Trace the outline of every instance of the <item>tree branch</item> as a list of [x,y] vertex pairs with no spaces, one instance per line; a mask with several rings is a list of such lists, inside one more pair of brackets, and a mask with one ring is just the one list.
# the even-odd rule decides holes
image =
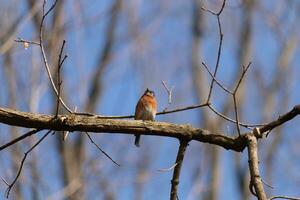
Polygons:
[[[248,148],[249,168],[251,178],[249,187],[252,194],[256,196],[260,200],[267,200],[267,198],[263,187],[263,183],[261,179],[258,165],[259,161],[258,158],[257,137],[256,139],[255,135],[252,135],[248,134],[246,138],[247,138]],[[254,186],[255,191],[254,193],[253,188]]]
[[[123,115],[117,116],[97,115],[92,113],[86,112],[74,112],[71,114],[83,116],[87,116],[104,119],[125,119],[134,118],[134,115]],[[173,113],[178,112],[195,109],[208,106],[210,105],[208,103],[204,103],[202,104],[194,105],[182,107],[176,108],[172,110],[166,111],[162,111],[157,113],[156,115],[161,115]]]
[[294,200],[300,200],[300,198],[296,197],[281,196],[280,196],[273,196],[275,197],[271,197],[269,200],[277,199],[281,199]]
[[[8,125],[39,129],[48,129],[58,131],[102,132],[109,133],[137,134],[146,135],[153,135],[178,138],[180,139],[195,140],[201,142],[213,144],[220,146],[224,148],[240,152],[246,147],[247,141],[245,138],[249,134],[241,134],[241,136],[235,137],[231,137],[224,135],[211,132],[207,130],[194,128],[189,125],[180,125],[162,122],[158,122],[134,120],[128,120],[106,119],[89,116],[83,116],[71,114],[72,115],[58,115],[57,119],[55,116],[16,111],[11,109],[0,107],[0,122]],[[255,128],[255,137],[261,138],[263,133],[267,132],[284,123],[292,119],[300,113],[300,105],[296,105],[292,110],[275,120],[267,124],[260,128]]]
[[298,115],[300,114],[300,104],[299,104],[295,106],[294,107],[292,110],[285,114],[281,116],[276,120],[272,121],[273,122],[268,123],[259,129],[260,134],[262,134],[266,132],[270,131],[275,128],[292,119]]
[[71,131],[87,132],[110,133],[137,134],[146,135],[152,135],[177,138],[180,139],[191,140],[218,145],[226,149],[230,149],[236,151],[242,151],[246,146],[246,142],[244,136],[238,137],[231,137],[224,135],[210,132],[210,131],[198,128],[195,128],[189,125],[180,125],[162,122],[158,122],[134,120],[99,119],[99,118],[85,116],[69,115],[58,115],[56,119],[55,116],[51,115],[38,114],[16,111],[5,108],[0,108],[0,122],[8,125],[25,127],[29,128],[46,129],[57,131]]
[[28,154],[36,147],[48,136],[51,131],[52,133],[52,130],[49,130],[48,132],[44,134],[44,136],[40,139],[29,149],[25,152],[19,168],[19,169],[15,178],[12,182],[13,183],[9,184],[7,182],[3,180],[6,183],[8,187],[6,191],[6,198],[8,198],[11,190],[18,179],[21,173],[26,159]]
[[63,63],[67,57],[66,54],[63,59],[62,56],[65,44],[65,40],[64,39],[60,50],[60,52],[58,57],[57,72],[57,82],[58,90],[57,88],[58,92],[57,96],[56,109],[55,116],[57,116],[59,112],[59,108],[61,92],[61,86],[62,82],[61,77],[61,68]]
[[114,160],[103,150],[102,150],[98,144],[94,142],[94,141],[91,137],[86,131],[85,133],[88,137],[91,143],[95,145],[98,150],[102,153],[108,158],[116,165],[119,167],[122,166]]
[[168,107],[171,105],[172,101],[172,95],[173,87],[169,88],[165,82],[166,81],[162,81],[162,83],[167,92],[168,96],[168,104],[163,110],[163,111],[167,111]]
[[42,130],[40,129],[35,129],[33,130],[32,130],[24,134],[17,138],[16,138],[9,142],[1,146],[0,147],[0,151],[1,151],[6,148],[26,138],[32,135],[37,133],[38,132]]
[[[220,10],[218,11],[220,12],[215,13],[209,10],[202,8],[202,9],[211,13],[217,17],[218,26],[219,34],[219,44],[218,48],[217,57],[216,63],[213,75],[213,77],[216,77],[217,71],[218,71],[219,65],[221,54],[222,49],[223,35],[222,28],[220,20],[220,16],[223,11],[225,6],[226,0],[223,0],[223,2]],[[212,79],[210,86],[209,93],[207,98],[207,102],[210,102],[211,95],[212,93],[213,87],[215,80],[216,79]]]
[[41,22],[39,29],[39,43],[40,49],[42,56],[45,68],[53,90],[55,94],[60,101],[64,108],[70,113],[72,113],[72,110],[70,109],[59,95],[58,91],[55,85],[53,78],[51,74],[50,69],[44,47],[43,31],[44,23],[45,20],[47,15],[53,10],[56,5],[58,0],[55,0],[55,1],[46,13],[45,10],[46,0],[44,0],[42,10],[43,14]]
[[241,135],[240,128],[239,118],[238,111],[236,95],[240,85],[245,75],[251,64],[251,63],[250,61],[246,68],[243,65],[243,70],[242,74],[239,79],[237,84],[232,94],[233,98],[234,106],[235,115],[236,125],[238,132],[239,135]]
[[177,155],[176,161],[176,165],[173,173],[173,177],[171,181],[171,185],[170,200],[174,200],[178,199],[177,193],[178,189],[180,173],[182,164],[183,163],[184,155],[186,150],[187,144],[188,146],[188,141],[184,140],[180,140],[180,144]]

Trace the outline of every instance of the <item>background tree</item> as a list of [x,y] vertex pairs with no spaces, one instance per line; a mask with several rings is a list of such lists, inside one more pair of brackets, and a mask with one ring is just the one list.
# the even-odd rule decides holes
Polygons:
[[[96,127],[104,132],[117,132],[132,134],[96,134],[81,132],[71,132],[66,140],[61,139],[68,127],[55,121],[48,123],[56,133],[40,131],[7,148],[2,145],[30,131],[23,127],[38,128],[28,123],[21,128],[16,126],[23,121],[15,115],[11,122],[14,126],[0,125],[1,135],[0,171],[3,182],[0,186],[0,195],[4,196],[8,184],[12,183],[18,172],[24,153],[43,139],[28,155],[21,172],[12,189],[9,198],[14,199],[163,199],[171,198],[188,199],[255,199],[249,187],[258,192],[261,186],[253,174],[249,175],[248,159],[254,162],[257,157],[249,151],[256,148],[254,138],[258,138],[259,167],[265,193],[267,197],[282,195],[299,197],[299,175],[298,119],[282,124],[299,113],[298,107],[288,113],[297,103],[299,82],[297,77],[299,58],[299,13],[300,3],[296,1],[251,1],[223,0],[205,1],[196,0],[188,1],[141,1],[133,0],[93,1],[71,0],[33,1],[1,0],[0,15],[0,119],[3,124],[10,120],[4,108],[33,113],[64,114],[80,119],[87,116],[71,114],[65,109],[61,102],[57,113],[57,97],[46,73],[40,38],[42,41],[50,72],[60,97],[72,111],[108,116],[132,115],[139,97],[147,86],[155,91],[159,105],[158,110],[171,110],[192,105],[201,105],[185,111],[159,115],[156,121],[189,125],[222,135],[210,137],[196,133],[184,126],[173,127],[163,123],[144,124],[114,119],[123,129],[119,131],[113,125],[105,129]],[[145,136],[138,150],[133,144],[133,131],[141,131],[145,134],[162,135],[169,133],[180,139],[180,149],[177,138]],[[245,126],[230,122],[225,116],[240,123],[261,125],[275,120],[275,123],[264,126]],[[103,149],[120,167],[111,162],[98,148]],[[151,128],[151,132],[131,127],[135,125]],[[106,123],[105,119],[94,120],[90,117],[90,123]],[[157,125],[171,128],[164,133]],[[189,137],[188,133],[193,135],[192,140],[186,147]],[[177,187],[176,174],[181,176]],[[219,146],[234,150],[228,152]]]

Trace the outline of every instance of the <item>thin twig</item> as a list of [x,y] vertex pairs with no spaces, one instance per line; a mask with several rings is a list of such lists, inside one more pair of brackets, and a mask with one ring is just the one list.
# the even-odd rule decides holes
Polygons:
[[[219,67],[219,65],[221,54],[222,47],[223,37],[222,27],[220,21],[220,16],[225,6],[226,0],[223,0],[223,4],[222,4],[221,8],[218,13],[214,13],[214,12],[204,9],[204,10],[208,11],[214,15],[217,16],[218,27],[219,31],[219,44],[218,48],[217,57],[215,68],[213,75],[213,77],[216,77],[217,72]],[[207,99],[207,103],[210,102],[211,95],[212,93],[213,87],[215,80],[216,79],[212,79],[210,86],[209,93]]]
[[202,104],[189,106],[181,108],[179,108],[172,110],[159,112],[155,115],[162,115],[172,113],[184,111],[198,108],[205,107],[209,105],[208,103],[204,103]]
[[[76,112],[75,112],[72,114],[83,116],[88,116],[103,119],[123,119],[134,118],[134,115],[128,115],[112,116],[96,115],[92,113]],[[174,110],[164,111],[159,112],[155,115],[161,115],[173,113],[178,112],[194,109],[208,106],[210,104],[204,103],[202,104],[201,104],[189,106],[173,109]]]
[[221,14],[225,6],[225,1],[227,0],[224,0],[222,4],[221,9],[220,8],[219,12],[215,12],[210,10],[203,7],[201,7],[201,9],[210,13],[217,16]]
[[[220,20],[220,16],[225,6],[226,0],[223,0],[223,3],[220,10],[217,13],[202,7],[202,10],[207,11],[216,16],[217,18],[219,33],[219,44],[217,58],[214,73],[212,74],[207,66],[203,61],[202,64],[208,72],[212,78],[212,80],[210,86],[209,93],[207,99],[207,103],[211,102],[210,101],[214,83],[215,82],[226,92],[232,95],[233,97],[234,108],[235,114],[235,120],[233,120],[225,116],[218,112],[210,105],[207,106],[215,113],[225,119],[236,124],[237,130],[240,137],[241,133],[240,128],[241,123],[239,122],[239,118],[237,104],[236,94],[240,84],[246,72],[251,64],[251,61],[245,69],[243,66],[243,71],[241,76],[238,82],[236,87],[233,92],[228,89],[216,79],[216,75],[219,67],[219,63],[221,54],[223,37],[222,28]],[[249,127],[250,126],[246,127],[249,128]]]
[[26,138],[42,130],[43,129],[36,129],[32,130],[20,136],[21,137],[16,138],[9,142],[5,144],[0,147],[0,151],[1,151],[6,148]]
[[179,164],[176,162],[176,163],[172,165],[172,166],[168,168],[158,169],[157,171],[161,172],[165,172],[170,171]]
[[237,105],[236,94],[235,92],[233,95],[234,108],[235,118],[236,124],[235,122],[237,129],[239,137],[241,134],[240,127],[239,118]]
[[204,62],[202,62],[202,64],[205,68],[211,77],[213,80],[214,78],[214,80],[217,84],[218,85],[226,92],[232,95],[233,92],[228,89],[224,86],[225,85],[221,83],[215,78],[217,77],[214,77],[212,73]]
[[119,164],[115,161],[103,150],[99,147],[100,146],[96,144],[88,133],[89,132],[85,132],[85,133],[88,137],[91,143],[95,145],[97,148],[97,149],[101,151],[101,153],[102,153],[108,158],[115,164],[120,167],[122,165]]
[[46,54],[44,49],[43,38],[43,27],[46,16],[53,10],[56,5],[58,0],[55,0],[55,1],[46,13],[45,14],[45,10],[46,0],[44,0],[43,4],[42,13],[42,18],[39,31],[39,40],[40,48],[43,59],[44,65],[46,69],[48,77],[51,83],[52,88],[55,94],[60,101],[64,108],[70,113],[72,113],[72,111],[65,103],[59,95],[51,74],[49,65],[47,59]]
[[166,106],[167,107],[162,110],[165,111],[166,111],[171,104],[172,102],[172,95],[173,87],[169,88],[165,82],[166,81],[162,81],[162,83],[168,94],[168,105]]
[[60,65],[64,65],[63,64],[68,57],[68,55],[65,55],[60,64]]
[[293,109],[286,113],[278,117],[279,118],[271,122],[266,124],[262,127],[259,128],[260,133],[262,134],[268,131],[270,131],[275,128],[292,119],[298,115],[300,114],[300,104],[294,106]]
[[[24,26],[26,26],[30,20],[32,18],[38,13],[40,5],[40,3],[36,1],[33,6],[30,7],[29,12],[25,12],[15,19],[11,19],[10,22],[11,27],[7,33],[1,37],[0,53],[1,55],[5,55],[8,50],[10,50],[13,44],[12,43],[13,38],[15,38],[18,33],[20,33]],[[1,7],[3,3],[3,1],[2,0],[1,3]]]
[[185,140],[181,140],[177,155],[176,162],[177,163],[178,163],[175,167],[173,174],[173,177],[171,181],[171,185],[170,200],[174,200],[178,199],[177,193],[178,189],[180,173],[184,157],[187,145],[188,145],[188,141]]
[[263,183],[264,184],[268,187],[272,189],[274,189],[274,187],[266,182],[262,179],[261,179]]
[[250,61],[246,68],[243,65],[243,69],[242,74],[239,79],[237,84],[232,94],[233,98],[234,105],[235,117],[237,130],[239,135],[241,135],[239,119],[238,110],[237,105],[236,94],[243,79],[245,75],[251,64],[251,63]]
[[22,160],[19,169],[15,178],[10,185],[9,183],[8,186],[8,187],[5,193],[6,194],[6,198],[10,197],[9,196],[9,194],[14,185],[18,179],[22,171],[22,169],[28,154],[44,140],[49,134],[50,132],[51,134],[52,130],[49,130],[40,140],[33,145],[30,149],[25,152]]
[[40,46],[40,43],[38,42],[27,40],[20,38],[16,39],[13,41],[20,43],[26,43]]
[[281,196],[273,196],[275,197],[271,197],[269,200],[277,199],[281,199],[294,200],[300,200],[300,198],[299,197],[295,197]]
[[249,62],[247,66],[246,65],[246,69],[243,65],[243,70],[240,78],[235,89],[233,93],[236,93],[245,75],[251,65],[251,62]]
[[59,112],[59,108],[61,92],[61,83],[62,85],[61,77],[61,73],[60,75],[62,65],[65,59],[66,59],[66,54],[62,60],[62,54],[64,49],[65,43],[66,42],[64,39],[60,50],[60,52],[58,57],[57,72],[57,81],[58,89],[57,89],[58,91],[56,107],[56,112],[55,117],[57,117]]
[[[236,123],[236,120],[230,118],[217,111],[210,103],[208,106],[210,109],[211,110],[217,115],[221,117],[230,122],[235,123]],[[259,127],[267,125],[265,124],[248,124],[239,122],[239,126],[240,125],[246,128],[250,129],[252,127]]]
[[1,179],[8,187],[9,185],[9,183],[5,180],[2,178]]

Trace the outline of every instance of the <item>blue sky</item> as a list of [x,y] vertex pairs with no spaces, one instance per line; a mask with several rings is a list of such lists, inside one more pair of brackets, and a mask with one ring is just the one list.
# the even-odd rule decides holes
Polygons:
[[[192,15],[192,1],[148,1],[136,0],[125,3],[124,10],[120,13],[112,52],[113,57],[103,74],[103,93],[96,110],[96,114],[113,115],[122,115],[133,114],[136,102],[147,86],[154,90],[159,103],[158,110],[162,110],[167,105],[167,95],[161,83],[162,79],[174,88],[171,108],[179,107],[198,103],[193,88],[191,69]],[[288,111],[299,102],[299,81],[297,77],[299,70],[299,48],[297,47],[289,65],[283,82],[276,88],[274,98],[274,108],[268,119],[263,119],[264,98],[260,93],[260,87],[256,79],[258,72],[266,85],[270,84],[278,67],[278,62],[284,42],[294,34],[299,37],[299,28],[295,25],[299,19],[297,12],[298,1],[277,1],[265,0],[258,3],[253,13],[251,38],[252,52],[251,59],[252,65],[244,80],[247,84],[246,100],[243,108],[242,121],[252,123],[260,123],[264,120],[271,120]],[[142,137],[142,148],[136,149],[133,145],[133,136],[109,134],[92,134],[95,141],[123,166],[118,169],[92,145],[87,142],[87,154],[95,163],[101,174],[90,174],[91,162],[84,163],[88,182],[88,199],[100,199],[97,193],[98,181],[103,176],[109,178],[117,199],[132,199],[135,191],[134,184],[137,167],[143,160],[143,156],[149,157],[146,170],[147,175],[142,199],[168,199],[172,172],[161,173],[155,170],[172,166],[175,160],[178,143],[175,139],[156,137]],[[78,1],[68,0],[64,9],[65,24],[67,28],[64,38],[67,42],[65,52],[69,55],[63,67],[63,78],[64,91],[68,97],[66,101],[71,108],[77,107],[79,111],[83,111],[92,76],[95,71],[99,52],[103,48],[105,31],[108,19],[107,13],[112,1]],[[272,184],[275,189],[266,189],[274,194],[300,196],[299,190],[300,180],[297,142],[299,138],[299,119],[296,118],[282,127],[282,137],[272,169]],[[235,72],[238,68],[239,34],[243,12],[240,1],[228,0],[224,12],[221,16],[224,38],[218,79],[228,87],[233,89],[232,80]],[[26,51],[20,45],[14,43],[13,58],[14,69],[17,73],[16,86],[18,90],[17,108],[26,112],[30,108],[26,103],[35,90],[28,87],[28,80],[34,81],[37,86],[47,86],[48,82],[37,46],[32,46]],[[199,182],[201,190],[206,191],[209,166],[205,165],[206,160],[204,147],[206,144],[190,142],[183,165],[179,190],[179,199],[193,199],[195,184]],[[60,190],[62,186],[60,181],[61,173],[58,163],[54,137],[49,137],[34,153],[39,159],[38,164],[42,181],[47,187],[39,186],[43,199]],[[217,22],[215,17],[204,11],[205,21],[199,60],[205,62],[212,70],[216,61],[218,38]],[[239,199],[233,169],[234,152],[220,149],[220,182],[219,199]],[[168,115],[158,116],[156,120],[182,124],[188,123],[196,127],[203,127],[199,123],[201,117],[198,109]],[[37,109],[39,113],[51,114],[53,106],[50,87],[38,94]],[[8,107],[9,101],[4,72],[4,55],[0,55],[0,107]],[[275,132],[259,143],[260,150],[262,178],[264,176],[265,149],[277,136]],[[31,21],[18,32],[17,37],[35,40],[37,35],[33,31],[33,25]],[[137,19],[140,38],[132,38],[127,20],[130,13]],[[2,177],[13,177],[14,172],[8,169],[7,152],[1,152],[0,160],[4,167],[0,166]],[[222,104],[227,97],[219,88],[215,87],[212,101],[216,108],[221,109]],[[235,126],[227,122],[218,129],[228,135],[236,133]],[[16,18],[21,13],[27,12],[25,2],[20,2],[17,6]],[[0,142],[4,143],[8,137],[8,126],[1,125],[0,130],[5,133]],[[30,167],[26,164],[23,173],[27,178],[20,183],[31,183],[31,177],[26,169]],[[212,9],[217,9],[221,2],[216,0],[205,4]],[[199,168],[201,173],[195,182],[190,181],[195,177],[194,171]],[[281,107],[284,95],[288,95],[287,106]],[[247,152],[243,151],[242,158],[247,163]],[[25,187],[26,196],[30,199],[30,189]],[[0,196],[5,192],[5,186],[1,185]],[[24,142],[21,149],[26,150],[29,144]],[[33,71],[40,75],[35,79],[31,75]],[[9,1],[2,0],[4,5],[10,5]],[[278,20],[274,26],[271,20]],[[69,140],[75,137],[71,134]]]

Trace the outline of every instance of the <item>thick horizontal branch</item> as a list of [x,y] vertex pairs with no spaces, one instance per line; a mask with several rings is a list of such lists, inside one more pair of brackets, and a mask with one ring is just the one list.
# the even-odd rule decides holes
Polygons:
[[132,134],[151,135],[171,137],[188,140],[194,140],[196,141],[214,144],[222,147],[226,149],[230,149],[236,151],[242,151],[246,146],[246,140],[244,136],[234,138],[227,136],[210,132],[210,131],[198,128],[194,128],[188,124],[180,125],[162,122],[157,122],[134,120],[104,119],[86,116],[71,115],[58,115],[55,119],[55,116],[16,111],[11,109],[4,108],[0,108],[0,122],[8,125],[39,129],[47,129],[57,131],[69,131],[92,132]]
[[[8,125],[39,129],[47,129],[57,131],[69,131],[96,132],[117,133],[130,134],[153,135],[171,137],[188,140],[193,140],[201,142],[214,144],[222,147],[226,149],[230,149],[236,151],[243,151],[247,144],[246,136],[253,133],[242,134],[241,136],[235,137],[231,137],[220,134],[210,132],[210,131],[198,128],[194,128],[189,125],[180,125],[162,122],[157,122],[133,120],[107,119],[91,116],[73,115],[75,114],[65,115],[58,115],[55,119],[55,116],[22,112],[6,108],[0,108],[0,122]],[[292,119],[300,113],[300,105],[296,105],[292,110],[281,116],[277,119],[257,129],[254,134],[257,138],[261,138],[262,134]]]

